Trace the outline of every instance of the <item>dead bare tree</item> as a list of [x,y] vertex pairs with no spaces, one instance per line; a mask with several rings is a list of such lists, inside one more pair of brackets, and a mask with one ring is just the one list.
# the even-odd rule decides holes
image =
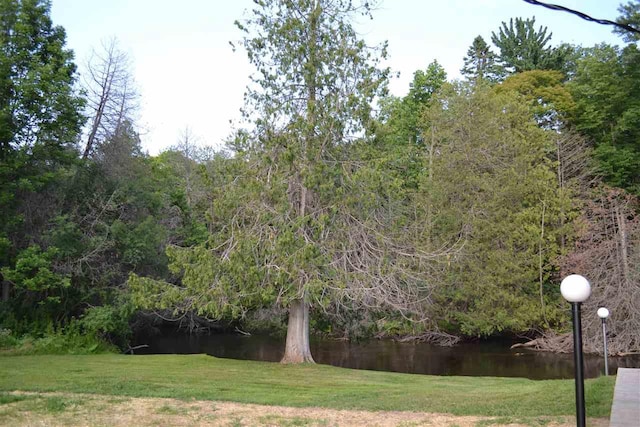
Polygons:
[[[591,191],[591,199],[586,201],[582,214],[578,219],[579,234],[574,249],[562,262],[561,276],[577,272],[589,279],[592,287],[592,294],[583,306],[583,342],[585,352],[599,353],[603,351],[601,322],[596,313],[599,307],[607,307],[611,314],[608,320],[608,350],[611,355],[618,355],[640,352],[640,269],[640,218],[637,214],[640,202],[637,198],[619,189],[608,188],[603,186]],[[542,351],[572,352],[573,344],[569,334],[544,336],[525,345]]]
[[192,208],[194,203],[194,193],[196,190],[198,178],[197,171],[197,166],[201,159],[201,150],[198,144],[199,138],[193,132],[190,127],[186,126],[182,131],[177,144],[171,147],[170,150],[180,153],[181,157],[175,167],[183,177],[187,207]]
[[138,102],[139,95],[136,90],[132,75],[129,56],[118,47],[117,39],[112,38],[102,43],[99,51],[94,50],[86,65],[83,81],[87,94],[90,123],[83,153],[83,158],[87,158],[94,152],[96,145],[117,134],[126,121],[132,122],[136,111],[139,107]]
[[583,275],[590,280],[592,287],[592,295],[584,305],[584,342],[586,351],[602,352],[602,345],[600,321],[596,314],[598,307],[605,306],[610,310],[609,327],[609,350],[611,354],[617,354],[640,351],[640,337],[637,333],[640,329],[640,271],[638,267],[640,259],[640,218],[637,214],[638,206],[638,199],[618,189],[603,188],[599,190],[595,198],[588,202],[581,218],[583,230],[576,244],[576,250],[566,258],[565,268]]
[[[558,278],[574,273],[582,274],[591,282],[592,294],[583,307],[584,348],[587,353],[602,353],[602,332],[600,320],[595,313],[602,305],[610,309],[608,352],[613,355],[640,351],[640,338],[637,333],[640,328],[640,271],[637,266],[640,259],[640,219],[637,214],[640,204],[637,198],[621,190],[603,186],[592,158],[591,149],[586,139],[577,133],[567,130],[555,136],[556,152],[553,158],[557,163],[558,186],[561,192],[580,204],[581,214],[575,221],[575,233],[573,237],[573,248],[567,235],[562,235],[561,247],[568,249],[568,254],[560,262],[560,274]],[[522,346],[544,351],[563,352],[573,352],[573,342],[570,334],[549,333]],[[563,212],[563,226],[569,212]]]
[[[592,150],[586,138],[578,133],[569,129],[565,129],[556,134],[554,139],[556,150],[551,157],[557,164],[556,174],[558,181],[558,188],[564,201],[568,201],[573,197],[577,196],[583,199],[588,199],[590,188],[597,184],[600,178],[592,158]],[[561,210],[561,224],[563,228],[567,222],[568,212],[563,203]],[[560,245],[563,252],[566,248],[568,237],[565,232],[561,237]]]

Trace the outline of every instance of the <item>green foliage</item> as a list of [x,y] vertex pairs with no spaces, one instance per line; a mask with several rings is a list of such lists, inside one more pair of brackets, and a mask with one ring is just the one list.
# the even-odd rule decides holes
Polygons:
[[34,154],[43,150],[51,154],[68,144],[73,143],[82,123],[81,110],[84,102],[73,90],[75,66],[72,62],[73,52],[64,49],[65,33],[63,28],[53,26],[50,17],[50,2],[42,0],[3,0],[0,4],[0,97],[0,158],[7,159],[14,151],[24,149]]
[[426,71],[419,70],[414,73],[414,77],[409,90],[408,96],[414,105],[426,105],[434,94],[439,90],[446,81],[447,76],[443,67],[435,60],[427,67]]
[[504,69],[498,64],[499,60],[496,54],[494,53],[481,36],[477,36],[468,50],[464,59],[464,64],[461,73],[467,79],[473,82],[479,83],[481,82],[496,83],[502,79],[504,74]]
[[[37,292],[43,292],[66,288],[70,286],[69,278],[57,274],[52,271],[52,263],[59,252],[57,248],[51,247],[44,251],[38,246],[34,245],[21,252],[18,256],[14,269],[4,268],[2,272],[6,279],[11,281],[20,289]],[[51,301],[60,302],[58,297],[47,297]]]
[[613,186],[628,189],[632,194],[640,195],[640,185],[638,175],[640,172],[640,151],[635,144],[631,145],[619,144],[604,142],[597,146],[595,150],[595,157],[599,160],[600,170],[606,177],[608,182]]
[[162,260],[157,258],[162,254],[162,244],[166,239],[165,235],[166,231],[161,225],[159,225],[154,217],[148,216],[140,222],[129,225],[119,220],[115,220],[111,226],[111,231],[118,251],[121,255],[122,262],[126,263],[135,268],[143,264],[158,268],[162,266]]
[[[386,89],[387,69],[378,69],[377,64],[386,57],[386,45],[373,49],[361,40],[351,24],[354,15],[370,16],[369,2],[323,1],[297,0],[293,2],[278,0],[257,2],[251,16],[244,22],[236,21],[236,25],[245,35],[243,42],[249,60],[257,71],[252,80],[257,86],[251,86],[245,98],[247,118],[254,119],[259,131],[267,131],[271,135],[278,130],[270,128],[271,123],[286,123],[290,134],[307,135],[311,127],[319,125],[324,129],[320,136],[331,130],[336,142],[367,127],[371,112],[371,101]],[[287,144],[287,148],[298,154],[312,158],[318,154],[308,140],[307,144]],[[269,145],[286,143],[280,137],[261,141]],[[308,146],[306,153],[300,148]]]
[[[616,20],[616,22],[630,26],[637,29],[640,29],[640,1],[637,0],[633,1],[629,1],[625,4],[621,4],[618,9],[621,14]],[[636,41],[640,38],[640,34],[631,32],[619,27],[614,27],[613,31],[622,37],[626,42],[630,43]]]
[[[72,51],[65,49],[65,30],[52,24],[46,0],[0,0],[0,274],[9,300],[0,302],[0,330],[0,340],[14,347],[21,334],[32,333],[25,345],[58,352],[65,345],[88,349],[99,339],[125,347],[132,311],[139,308],[158,308],[219,318],[243,318],[247,324],[265,319],[249,317],[260,307],[273,307],[281,316],[289,302],[302,298],[328,313],[312,316],[311,324],[323,332],[361,337],[382,331],[387,334],[413,332],[412,316],[434,319],[414,327],[446,330],[476,336],[556,327],[565,316],[557,308],[556,264],[572,230],[575,206],[554,171],[566,166],[555,154],[568,123],[593,141],[595,160],[608,183],[640,195],[640,52],[635,45],[619,48],[603,45],[588,49],[549,46],[551,34],[532,19],[512,19],[491,36],[500,53],[498,58],[480,36],[476,37],[464,60],[469,85],[447,85],[445,69],[436,61],[415,73],[406,97],[386,97],[388,69],[378,67],[386,57],[386,45],[371,49],[359,38],[351,23],[360,15],[370,16],[370,2],[258,0],[247,20],[235,23],[245,36],[242,45],[256,71],[246,96],[245,117],[251,128],[241,130],[230,145],[235,155],[204,156],[186,137],[176,147],[154,158],[144,154],[135,124],[126,119],[98,145],[91,159],[80,160],[74,148],[82,123],[83,100],[78,96]],[[621,6],[621,22],[637,22],[638,1]],[[380,114],[375,121],[373,102],[380,99]],[[502,82],[505,68],[516,73]]]
[[63,259],[76,258],[82,257],[85,252],[91,246],[79,225],[72,220],[68,215],[61,215],[53,219],[50,230],[48,232],[47,240],[51,243],[52,247],[55,247],[59,258]]
[[414,78],[410,86],[409,92],[404,98],[389,97],[382,100],[381,105],[382,113],[380,118],[383,124],[377,131],[377,137],[387,144],[422,144],[422,135],[425,130],[421,127],[420,118],[424,111],[428,106],[431,98],[446,82],[446,73],[443,68],[437,61],[433,61],[425,71],[419,70],[414,73]]
[[495,89],[497,93],[505,91],[513,91],[521,95],[531,108],[538,123],[545,129],[560,129],[570,121],[575,110],[575,103],[571,94],[563,83],[564,76],[561,72],[550,70],[532,70],[513,75],[509,77]]
[[11,330],[7,329],[0,329],[0,350],[5,350],[17,346],[19,342],[18,338],[14,336]]
[[[66,298],[72,293],[72,274],[62,266],[72,251],[76,256],[82,249],[75,248],[73,226],[63,218],[65,191],[73,180],[77,157],[74,146],[84,119],[81,112],[84,104],[75,87],[75,66],[72,61],[73,53],[65,48],[65,33],[62,28],[53,26],[50,17],[50,2],[39,0],[1,0],[0,5],[0,216],[0,268],[9,292],[9,301],[2,302],[2,323],[22,332],[28,329],[40,330],[50,322],[61,321],[75,301]],[[47,240],[50,238],[63,246],[58,247]],[[53,227],[58,231],[48,236]],[[56,216],[62,217],[54,226]]]
[[[186,246],[205,242],[208,235],[206,213],[211,204],[211,196],[208,190],[206,181],[212,177],[208,176],[205,162],[199,163],[195,160],[187,156],[189,149],[184,152],[172,150],[166,151],[151,159],[151,166],[154,178],[157,183],[158,188],[168,192],[170,204],[178,208],[180,212],[180,225],[175,229],[171,231],[173,241],[177,241]],[[212,164],[223,159],[211,160]]]
[[[34,211],[36,203],[45,198],[51,184],[68,177],[67,167],[74,161],[73,144],[83,122],[81,111],[84,102],[74,90],[75,70],[72,52],[64,49],[65,35],[63,28],[53,26],[49,17],[50,2],[41,0],[1,0],[0,5],[0,215],[0,236],[10,239],[11,246],[0,260],[3,266],[10,265],[12,257],[27,246],[21,242],[35,241],[24,237],[40,232],[41,218],[46,212]],[[32,206],[27,206],[27,199]]]
[[595,156],[606,181],[611,185],[623,188],[635,194],[640,194],[640,100],[640,52],[634,44],[621,49],[603,44],[590,49],[586,49],[582,58],[578,61],[576,73],[568,86],[576,103],[575,125],[577,129],[592,139],[595,144]]
[[130,320],[134,312],[135,307],[128,299],[121,297],[112,304],[106,304],[101,306],[91,307],[84,312],[82,317],[76,322],[83,334],[96,337],[102,341],[116,345],[121,349],[125,349],[131,334]]
[[550,41],[552,33],[547,34],[547,27],[540,26],[536,31],[534,18],[523,18],[510,19],[509,24],[503,21],[498,33],[492,32],[492,41],[500,51],[499,57],[502,64],[509,70],[516,73],[533,70],[558,70],[563,71],[566,60],[571,54],[572,48],[566,44],[555,48],[547,46]]
[[629,90],[630,81],[624,78],[625,73],[621,59],[621,53],[618,48],[603,44],[590,49],[586,49],[583,58],[579,61],[576,75],[568,85],[577,103],[577,129],[592,137],[602,137],[609,133],[609,124],[615,121],[616,116],[620,115],[620,110],[627,103],[626,96]]
[[106,343],[93,335],[76,331],[65,330],[65,331],[50,332],[42,337],[38,338],[34,338],[28,335],[21,338],[15,347],[5,351],[6,354],[15,355],[49,355],[56,354],[60,355],[69,354],[92,354],[111,353],[116,351],[115,347]]
[[42,330],[19,335],[8,329],[0,329],[0,351],[4,354],[16,355],[37,354],[95,354],[117,351],[116,347],[101,337],[99,332],[105,328],[97,325],[94,331],[86,327],[86,324],[73,319],[66,327],[54,327],[52,323]]
[[[46,185],[27,185],[17,194],[22,198],[13,217],[16,221],[8,230],[2,253],[3,276],[10,284],[9,300],[1,304],[2,324],[20,334],[29,333],[39,337],[51,325],[58,328],[68,325],[73,317],[81,318],[82,330],[124,348],[130,332],[128,322],[131,313],[120,300],[124,283],[131,270],[160,277],[168,273],[164,248],[167,241],[185,241],[185,228],[192,235],[202,234],[202,226],[191,220],[183,213],[188,210],[173,193],[180,192],[180,186],[155,171],[152,163],[142,152],[139,138],[131,123],[124,123],[119,132],[99,146],[94,159],[57,166],[54,173],[47,175]],[[25,162],[32,160],[33,154],[21,152]],[[40,243],[32,247],[24,245],[29,241]]]
[[71,285],[69,276],[57,273],[54,266],[59,253],[58,248],[50,247],[43,251],[39,246],[35,245],[27,248],[19,253],[13,268],[4,267],[1,271],[4,278],[13,284],[19,303],[14,304],[17,310],[23,317],[23,321],[29,319],[48,322],[56,319],[64,311],[63,300],[67,290]]
[[463,241],[461,250],[450,258],[446,285],[438,289],[438,297],[443,308],[442,326],[472,336],[486,336],[509,332],[525,332],[548,322],[557,322],[560,316],[557,291],[550,291],[545,285],[554,269],[553,265],[559,254],[558,235],[563,231],[561,217],[563,201],[559,194],[553,164],[547,159],[550,143],[547,134],[536,125],[526,105],[511,93],[497,95],[485,88],[478,88],[469,96],[462,90],[445,96],[433,106],[428,116],[437,131],[435,138],[438,143],[439,154],[434,160],[433,175],[425,181],[425,190],[434,213],[433,238],[445,242],[458,234]]

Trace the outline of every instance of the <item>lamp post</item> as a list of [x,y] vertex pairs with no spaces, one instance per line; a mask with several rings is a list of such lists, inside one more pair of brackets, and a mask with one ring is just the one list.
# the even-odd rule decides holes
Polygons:
[[609,376],[608,365],[608,353],[607,348],[606,325],[606,320],[610,313],[608,309],[604,307],[600,307],[597,311],[597,315],[601,318],[602,323],[603,339],[604,356],[605,366],[605,376]]
[[574,347],[575,390],[576,402],[576,417],[577,427],[586,427],[586,422],[585,402],[584,393],[584,369],[582,347],[581,314],[580,309],[583,302],[587,300],[591,293],[591,288],[587,279],[577,274],[573,274],[566,277],[562,280],[560,288],[562,296],[572,305],[573,335]]

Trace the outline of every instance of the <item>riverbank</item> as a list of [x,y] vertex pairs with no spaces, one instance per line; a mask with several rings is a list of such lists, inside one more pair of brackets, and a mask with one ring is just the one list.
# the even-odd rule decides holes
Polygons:
[[[123,397],[191,399],[293,407],[315,407],[339,410],[390,411],[414,411],[432,413],[444,413],[459,416],[512,417],[518,418],[570,416],[574,415],[573,380],[555,380],[535,381],[517,378],[427,376],[337,368],[324,365],[284,365],[273,363],[220,359],[203,355],[175,355],[131,356],[106,354],[86,356],[1,356],[0,391],[83,393]],[[596,418],[609,417],[615,377],[602,377],[585,381],[587,416]]]

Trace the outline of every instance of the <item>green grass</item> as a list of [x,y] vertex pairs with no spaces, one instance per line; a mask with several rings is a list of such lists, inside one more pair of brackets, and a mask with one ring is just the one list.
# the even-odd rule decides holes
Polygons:
[[[32,395],[16,395],[0,392],[0,425],[10,425],[12,419],[18,418],[20,413],[28,411],[40,414],[60,414],[72,412],[77,409],[85,405],[85,401],[75,397],[52,396]],[[17,405],[11,405],[16,403],[20,403]]]
[[[313,406],[340,409],[419,411],[448,413],[456,415],[473,415],[517,418],[528,417],[570,416],[575,413],[573,380],[556,380],[538,381],[514,378],[428,376],[345,369],[322,365],[284,365],[273,363],[220,359],[204,355],[163,355],[131,356],[104,354],[105,355],[0,356],[0,391],[70,392],[139,397],[164,397],[182,399],[215,400],[299,407]],[[585,381],[587,415],[591,417],[609,417],[615,377],[602,377]]]
[[22,395],[17,395],[2,393],[0,393],[0,406],[16,402],[20,402],[25,400],[29,400],[30,396]]

